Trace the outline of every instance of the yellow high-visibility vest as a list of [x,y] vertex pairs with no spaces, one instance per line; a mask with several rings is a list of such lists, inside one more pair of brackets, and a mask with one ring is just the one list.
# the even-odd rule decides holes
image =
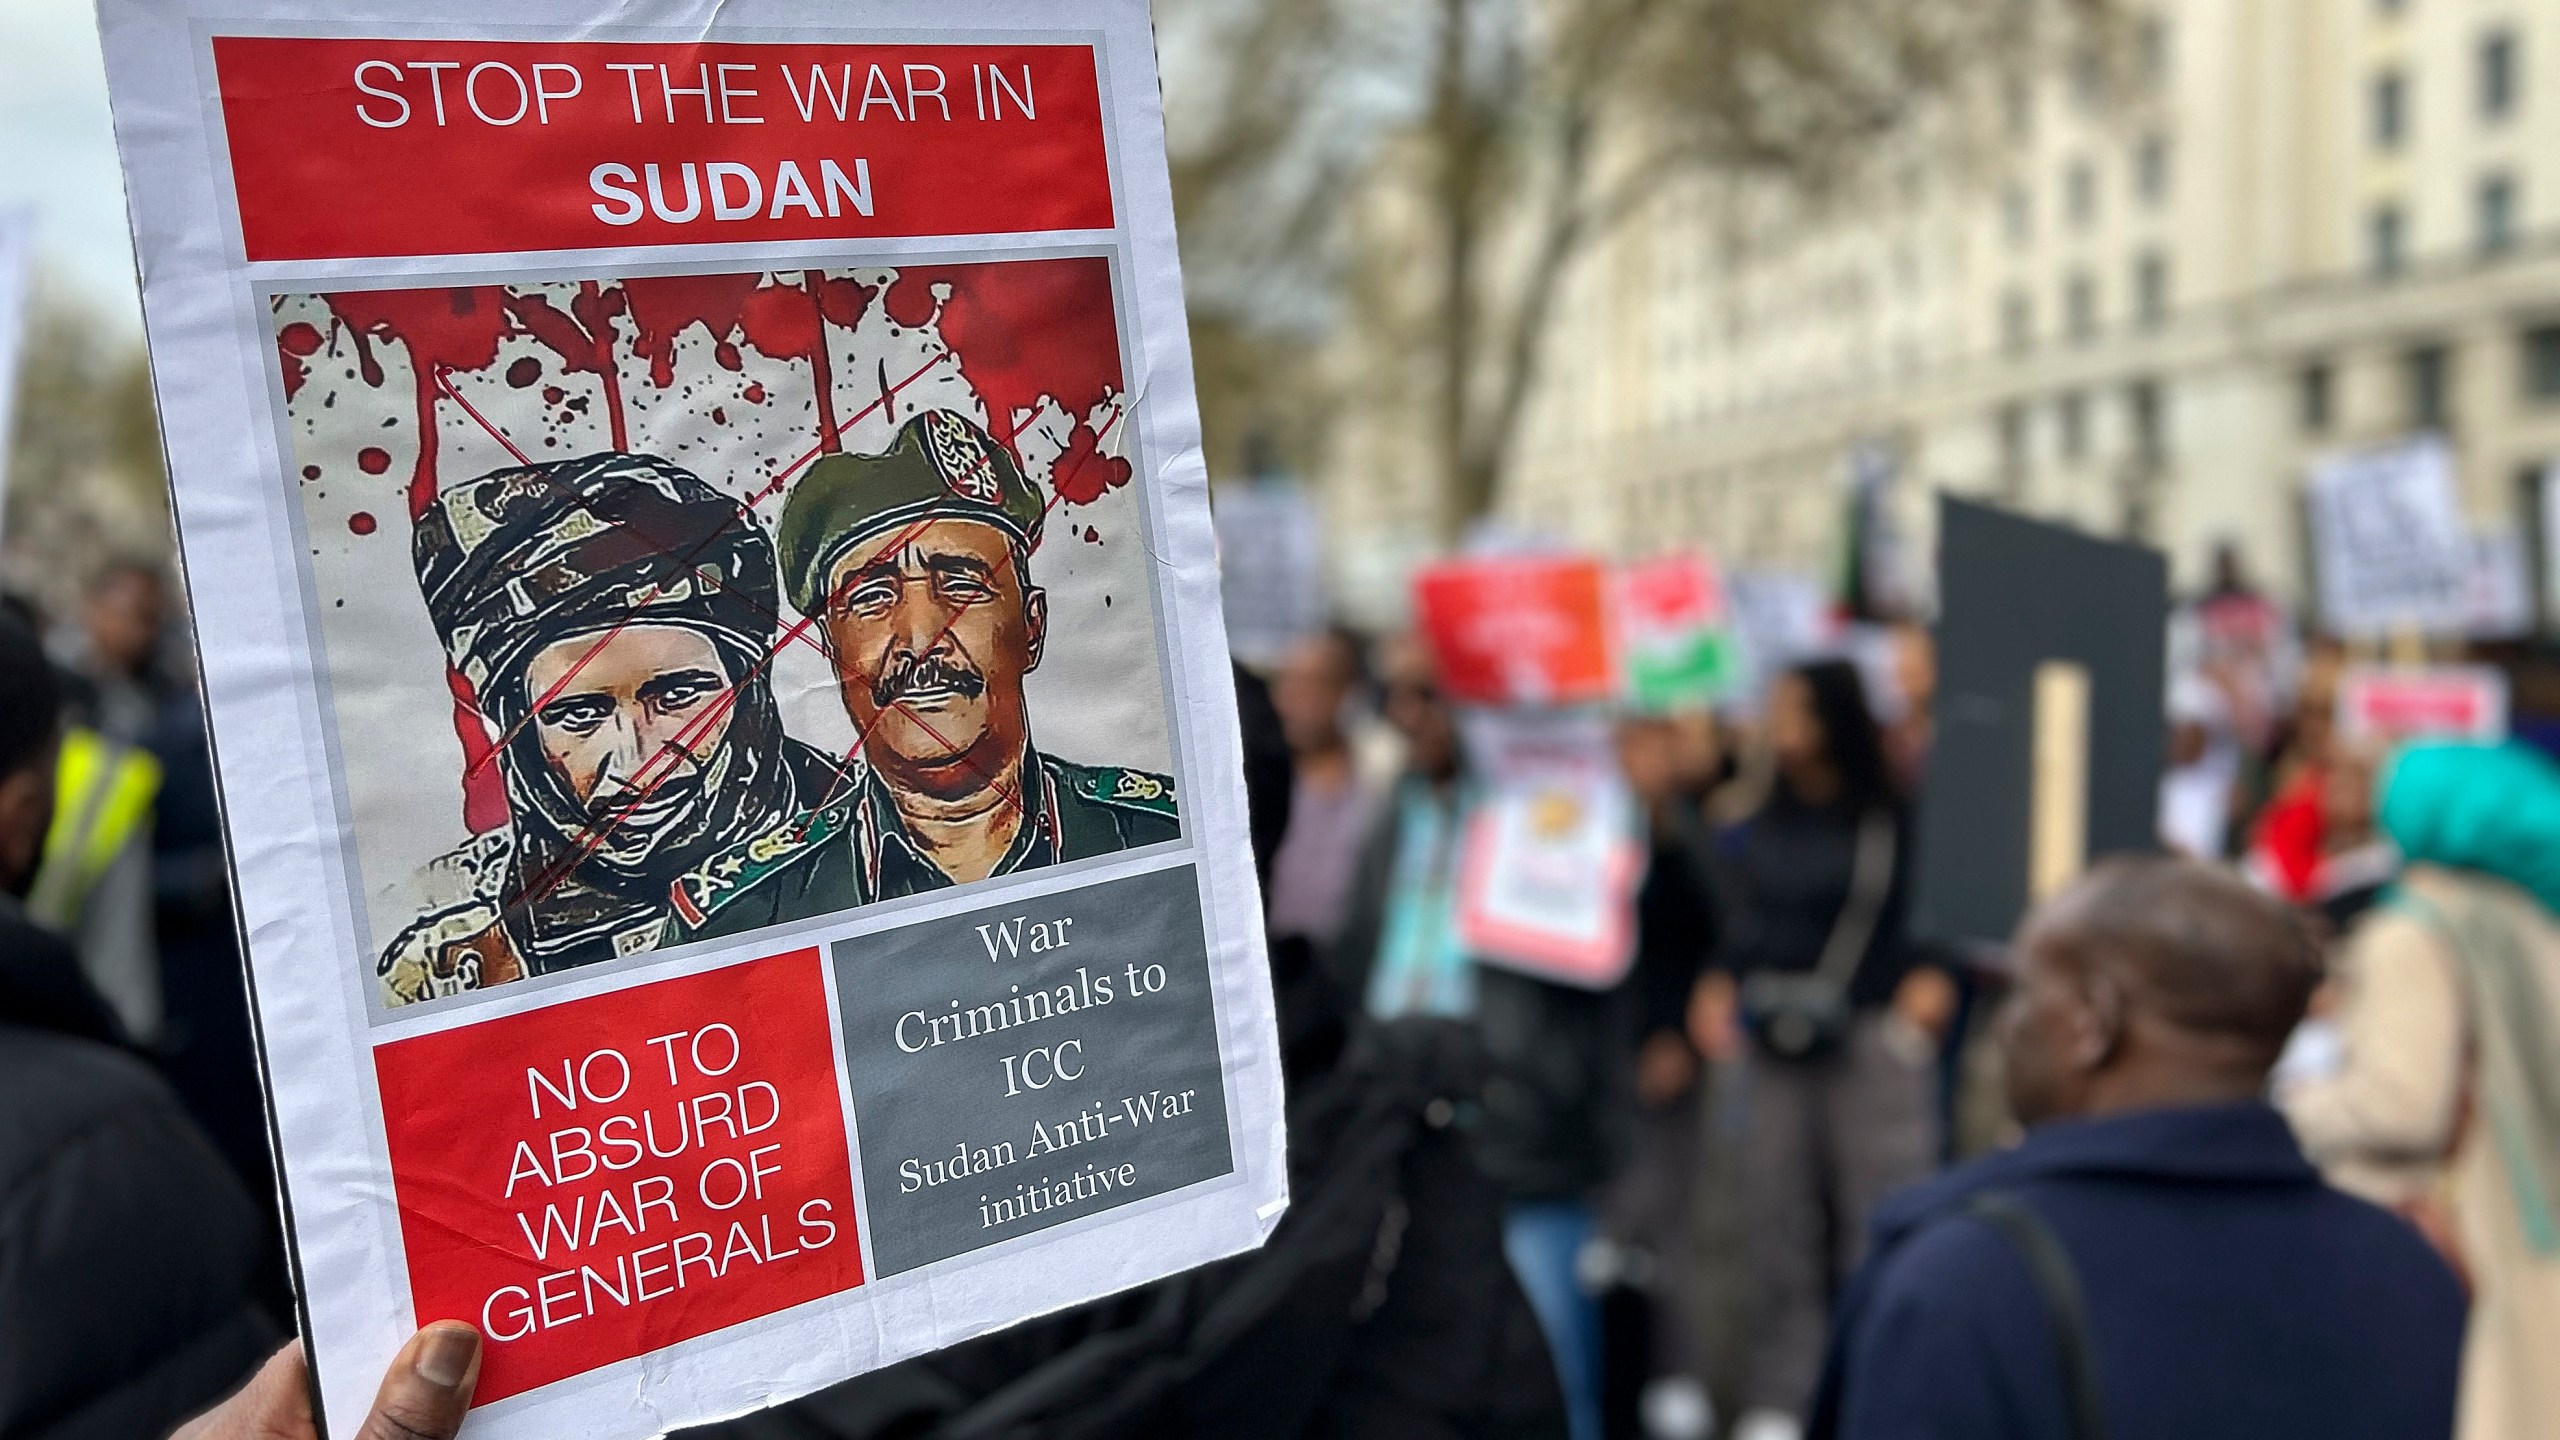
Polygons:
[[28,898],[28,911],[37,922],[65,929],[76,924],[90,895],[120,853],[146,825],[163,776],[157,758],[138,747],[111,740],[86,727],[73,727],[64,734],[56,769],[56,804],[36,879]]

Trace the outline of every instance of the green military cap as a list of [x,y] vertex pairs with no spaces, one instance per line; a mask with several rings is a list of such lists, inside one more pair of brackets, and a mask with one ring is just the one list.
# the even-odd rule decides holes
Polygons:
[[848,547],[898,527],[946,517],[979,521],[1003,530],[1026,552],[1036,544],[1045,508],[1039,492],[1024,475],[1011,453],[965,415],[931,408],[910,418],[885,454],[862,456],[839,454],[820,459],[792,488],[775,527],[780,569],[793,604],[805,615],[818,615],[824,602],[827,572]]

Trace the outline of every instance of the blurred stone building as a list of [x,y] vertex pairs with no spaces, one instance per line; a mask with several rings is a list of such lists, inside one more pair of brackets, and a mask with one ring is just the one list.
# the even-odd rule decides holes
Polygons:
[[[2518,528],[2546,576],[2534,478],[2560,451],[2560,7],[2521,0],[2154,0],[2131,13],[2116,45],[2079,47],[2036,70],[1986,83],[1978,114],[1921,124],[1847,186],[1816,195],[1702,177],[1675,181],[1570,267],[1502,505],[1506,520],[1622,553],[1699,541],[1738,561],[1815,566],[1835,552],[1853,454],[1891,458],[1901,522],[1923,534],[1934,488],[1981,495],[2167,548],[2182,584],[2200,581],[2218,541],[2238,540],[2262,580],[2307,595],[2303,479],[2318,455],[2423,429],[2451,437],[2472,520]],[[1337,348],[1344,397],[1329,480],[1332,515],[1355,552],[1413,532],[1416,405],[1385,382],[1400,340],[1365,318]],[[1360,201],[1367,237],[1410,234],[1388,181]]]

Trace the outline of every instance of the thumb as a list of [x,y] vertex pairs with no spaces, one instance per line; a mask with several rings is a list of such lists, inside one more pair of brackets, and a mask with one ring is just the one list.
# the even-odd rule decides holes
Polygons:
[[374,1404],[358,1434],[358,1440],[451,1440],[461,1425],[480,1371],[483,1344],[477,1331],[464,1322],[444,1321],[423,1329],[410,1340],[389,1367]]

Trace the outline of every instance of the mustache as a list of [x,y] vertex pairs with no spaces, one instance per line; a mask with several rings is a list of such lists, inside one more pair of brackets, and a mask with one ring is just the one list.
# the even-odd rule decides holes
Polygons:
[[669,769],[667,760],[637,779],[613,774],[603,778],[583,806],[584,817],[591,825],[643,829],[666,818],[669,813],[690,805],[704,788],[704,778],[697,763],[678,763]]
[[986,685],[983,675],[973,666],[948,660],[939,655],[930,654],[922,656],[907,655],[894,660],[872,684],[871,693],[875,706],[885,709],[911,693],[939,689],[948,689],[968,699],[976,699],[984,693]]

